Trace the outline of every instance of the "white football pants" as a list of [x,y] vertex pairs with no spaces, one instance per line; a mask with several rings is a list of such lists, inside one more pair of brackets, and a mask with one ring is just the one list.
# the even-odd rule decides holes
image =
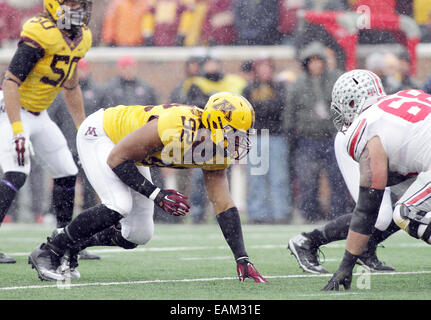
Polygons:
[[[125,185],[112,170],[107,163],[108,156],[115,145],[113,141],[108,137],[103,128],[103,120],[104,110],[102,109],[89,116],[81,125],[77,135],[77,147],[80,160],[85,173],[89,181],[98,195],[102,204],[124,216],[124,218],[120,221],[122,226],[122,235],[125,239],[138,245],[147,243],[152,238],[154,230],[153,214],[154,208],[154,202]],[[138,166],[139,172],[151,181],[150,171],[148,167]]]
[[[78,170],[63,134],[59,128],[50,118],[46,110],[42,112],[37,116],[21,108],[21,119],[24,129],[24,135],[29,138],[33,146],[34,151],[46,166],[53,179],[76,175]],[[16,162],[13,147],[13,135],[11,126],[6,112],[3,108],[0,112],[0,165],[4,173],[5,172],[15,171],[24,173],[28,175],[30,172],[30,162],[24,166],[19,166]]]

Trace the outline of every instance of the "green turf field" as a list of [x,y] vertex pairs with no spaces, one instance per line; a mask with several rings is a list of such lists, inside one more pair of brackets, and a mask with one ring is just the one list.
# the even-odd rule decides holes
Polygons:
[[[112,247],[94,248],[90,251],[100,254],[101,261],[80,261],[81,279],[63,284],[39,281],[36,273],[27,263],[28,253],[50,234],[51,227],[33,224],[4,224],[0,231],[0,252],[6,252],[17,259],[17,265],[0,265],[0,300],[57,299],[126,300],[215,300],[219,299],[236,300],[343,299],[365,300],[404,299],[414,300],[431,299],[431,277],[430,250],[425,243],[399,232],[383,243],[385,247],[378,249],[379,258],[397,269],[395,273],[358,274],[353,278],[352,290],[335,293],[321,292],[322,287],[327,283],[330,275],[309,275],[300,270],[294,258],[286,249],[288,239],[300,232],[311,230],[313,226],[281,225],[243,225],[245,241],[251,260],[262,274],[271,282],[267,284],[256,284],[250,280],[240,284],[236,277],[236,267],[231,253],[225,242],[218,226],[214,224],[200,225],[186,224],[182,225],[156,224],[155,236],[149,244],[130,251]],[[324,265],[331,273],[336,270],[344,250],[344,242],[337,242],[323,248],[326,260]]]

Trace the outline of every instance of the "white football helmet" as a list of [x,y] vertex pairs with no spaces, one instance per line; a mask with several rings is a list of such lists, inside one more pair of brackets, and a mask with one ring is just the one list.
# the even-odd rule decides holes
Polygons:
[[366,103],[366,101],[370,99],[376,100],[379,97],[386,95],[380,78],[373,72],[366,70],[357,69],[345,73],[338,78],[333,87],[332,96],[331,110],[333,114],[333,122],[338,131],[345,131],[352,123],[356,117],[368,107],[372,104]]

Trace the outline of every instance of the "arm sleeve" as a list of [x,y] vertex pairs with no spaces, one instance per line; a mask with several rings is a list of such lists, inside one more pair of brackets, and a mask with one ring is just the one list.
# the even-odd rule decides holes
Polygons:
[[35,65],[44,55],[44,50],[41,48],[37,48],[29,45],[24,42],[20,42],[18,45],[18,48],[13,57],[9,66],[8,70],[17,77],[23,82],[27,77]]

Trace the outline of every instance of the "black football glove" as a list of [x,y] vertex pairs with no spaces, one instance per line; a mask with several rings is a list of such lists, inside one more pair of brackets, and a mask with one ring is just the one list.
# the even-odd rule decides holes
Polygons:
[[339,291],[340,285],[343,285],[345,290],[349,290],[351,286],[353,269],[357,260],[358,256],[352,254],[346,250],[344,256],[339,268],[328,282],[328,284],[321,290],[326,291],[330,291],[332,290]]
[[339,268],[334,274],[330,280],[329,280],[327,285],[321,290],[326,291],[330,291],[332,290],[339,291],[340,285],[343,285],[345,290],[349,290],[351,286],[352,278],[352,271],[344,270],[340,270]]
[[239,279],[240,282],[244,282],[246,278],[250,278],[254,280],[255,282],[260,283],[265,283],[270,282],[264,278],[247,258],[237,259],[237,271]]
[[186,215],[189,211],[190,205],[187,200],[188,197],[175,190],[167,189],[169,190],[160,190],[156,197],[155,196],[154,202],[159,206],[166,212],[174,216],[182,216]]

